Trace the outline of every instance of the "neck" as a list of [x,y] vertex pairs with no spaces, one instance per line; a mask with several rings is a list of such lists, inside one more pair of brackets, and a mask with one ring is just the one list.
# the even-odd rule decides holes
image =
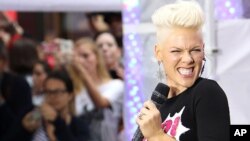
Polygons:
[[173,87],[170,86],[170,89],[168,95],[168,99],[174,97],[178,95],[178,90]]
[[178,95],[187,89],[187,88],[179,86],[178,88],[177,86],[172,84],[168,82],[167,83],[167,84],[170,88],[168,95],[168,98],[171,98]]
[[100,84],[101,83],[101,79],[98,75],[96,71],[93,72],[92,73],[91,71],[90,76],[95,83],[96,84]]

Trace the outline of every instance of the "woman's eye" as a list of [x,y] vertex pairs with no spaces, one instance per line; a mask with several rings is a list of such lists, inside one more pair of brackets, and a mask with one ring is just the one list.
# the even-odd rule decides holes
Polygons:
[[102,48],[103,45],[102,44],[98,44],[97,46],[98,48]]
[[182,51],[179,50],[175,50],[171,51],[173,53],[177,53]]
[[109,43],[108,42],[108,47],[113,47],[113,44]]
[[86,54],[85,53],[84,58],[88,58],[88,56],[90,55]]
[[87,54],[81,54],[82,57],[86,59],[86,57],[87,59],[89,55]]
[[201,52],[201,49],[194,49],[191,51],[200,52]]

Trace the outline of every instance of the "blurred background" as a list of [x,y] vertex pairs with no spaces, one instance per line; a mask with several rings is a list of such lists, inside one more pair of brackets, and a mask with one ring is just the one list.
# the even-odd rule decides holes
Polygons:
[[[144,101],[150,97],[152,92],[156,85],[161,80],[157,77],[158,65],[153,55],[153,49],[155,42],[155,30],[151,22],[151,16],[154,10],[165,4],[174,2],[176,0],[104,0],[106,1],[98,0],[87,1],[77,0],[56,0],[52,1],[48,0],[35,0],[31,1],[27,0],[11,0],[7,1],[0,1],[0,25],[1,37],[6,48],[10,48],[13,42],[21,37],[29,38],[40,44],[37,48],[39,57],[46,60],[51,67],[55,66],[55,59],[50,55],[58,53],[53,41],[59,37],[62,52],[68,52],[75,40],[81,37],[89,37],[94,38],[100,32],[108,30],[114,34],[118,45],[122,50],[122,55],[119,60],[124,68],[124,81],[125,87],[123,103],[123,117],[125,126],[124,135],[125,140],[130,140],[136,128],[135,118]],[[206,18],[206,23],[203,30],[205,40],[206,60],[206,65],[203,77],[214,79],[219,83],[227,95],[230,108],[231,124],[250,124],[250,105],[248,101],[250,97],[249,93],[250,89],[250,64],[250,9],[250,0],[197,0],[202,6],[205,12]],[[10,35],[5,37],[6,33]]]

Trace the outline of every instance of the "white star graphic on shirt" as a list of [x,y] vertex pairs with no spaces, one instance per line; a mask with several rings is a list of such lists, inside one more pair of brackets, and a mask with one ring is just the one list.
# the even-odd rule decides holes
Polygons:
[[[169,121],[171,122],[170,128],[168,127],[169,129],[167,129],[167,134],[171,136],[171,137],[175,137],[176,140],[179,141],[179,139],[181,135],[182,134],[188,131],[189,130],[191,129],[185,127],[182,123],[181,121],[183,110],[184,112],[185,107],[185,105],[181,110],[181,111],[177,113],[176,112],[172,118],[170,115],[170,113],[164,121],[163,124]],[[177,123],[177,127],[175,127],[173,122],[175,121],[179,121]],[[163,129],[167,128],[167,127],[163,127]]]

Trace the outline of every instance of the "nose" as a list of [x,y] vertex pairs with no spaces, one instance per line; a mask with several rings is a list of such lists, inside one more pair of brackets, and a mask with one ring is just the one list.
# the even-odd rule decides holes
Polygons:
[[100,45],[102,51],[105,52],[107,51],[108,47],[107,45],[103,44]]
[[50,100],[54,100],[58,98],[56,95],[52,94],[48,95],[46,95],[46,99]]
[[187,64],[191,64],[195,62],[194,61],[192,54],[188,52],[187,52],[183,54],[182,58],[182,62]]

